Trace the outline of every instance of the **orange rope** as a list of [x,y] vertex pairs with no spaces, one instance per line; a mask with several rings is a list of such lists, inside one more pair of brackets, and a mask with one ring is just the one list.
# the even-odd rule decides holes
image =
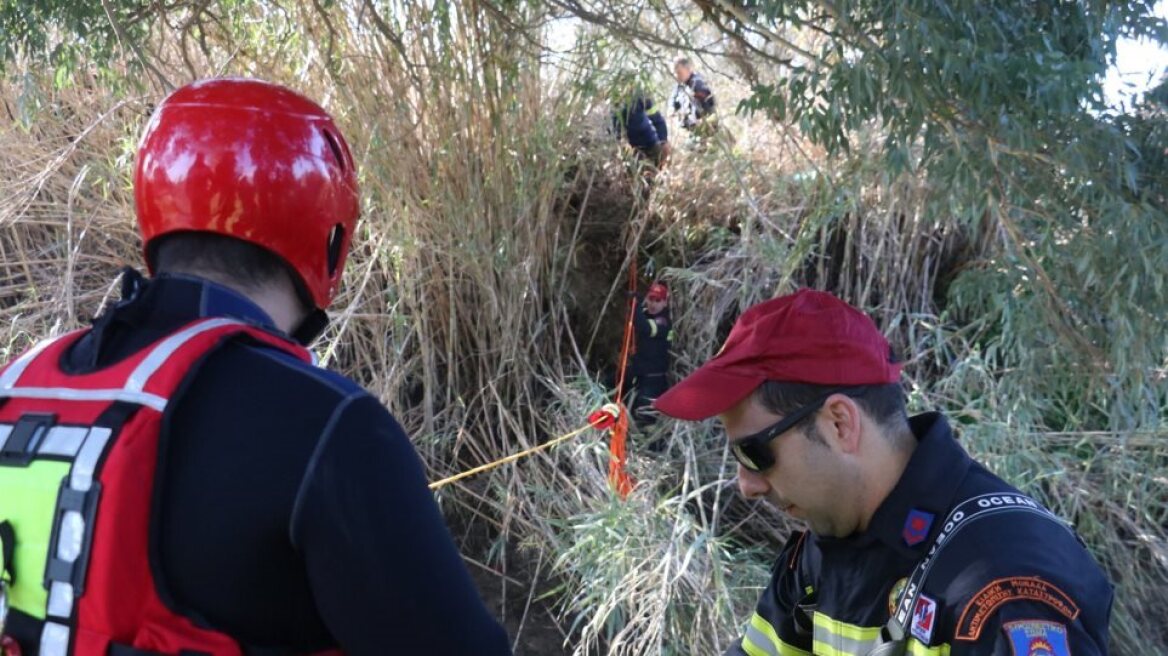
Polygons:
[[633,342],[634,319],[636,308],[637,271],[635,257],[629,267],[629,289],[628,308],[622,344],[619,368],[616,403],[620,405],[621,411],[616,424],[613,428],[610,446],[609,481],[624,500],[635,485],[626,469],[627,451],[628,414],[623,404],[628,361],[635,349]]

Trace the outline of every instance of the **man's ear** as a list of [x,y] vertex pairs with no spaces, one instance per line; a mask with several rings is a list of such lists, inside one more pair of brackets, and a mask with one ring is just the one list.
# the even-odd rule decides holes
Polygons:
[[856,401],[847,395],[838,393],[832,395],[826,400],[821,417],[820,429],[829,445],[844,453],[856,453],[859,449],[864,417]]

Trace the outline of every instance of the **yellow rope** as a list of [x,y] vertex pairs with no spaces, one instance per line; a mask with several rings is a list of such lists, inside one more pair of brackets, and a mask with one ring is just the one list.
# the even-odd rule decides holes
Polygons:
[[593,428],[591,423],[571,432],[532,448],[519,452],[432,483],[428,486],[432,491],[448,484],[508,463],[549,448],[574,437]]

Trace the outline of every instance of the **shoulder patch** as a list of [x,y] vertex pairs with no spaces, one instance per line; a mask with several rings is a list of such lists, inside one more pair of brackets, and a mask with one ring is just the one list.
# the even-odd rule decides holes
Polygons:
[[918,598],[914,609],[911,627],[911,634],[927,646],[932,636],[936,618],[936,602],[928,596],[921,594]]
[[907,515],[904,526],[902,530],[902,537],[908,547],[912,547],[924,541],[927,537],[935,516],[931,513],[913,508]]
[[[1000,606],[1010,601],[1023,600],[1045,604],[1056,610],[1069,620],[1074,621],[1078,617],[1080,610],[1071,598],[1058,587],[1038,577],[1013,577],[998,579],[991,582],[974,595],[961,614],[955,635],[956,640],[977,641],[986,623]],[[1025,654],[1029,652],[1015,652]]]
[[1057,622],[1034,620],[1025,620],[1006,623],[1002,628],[1009,640],[1013,656],[1071,656],[1067,637],[1067,630],[1065,625]]

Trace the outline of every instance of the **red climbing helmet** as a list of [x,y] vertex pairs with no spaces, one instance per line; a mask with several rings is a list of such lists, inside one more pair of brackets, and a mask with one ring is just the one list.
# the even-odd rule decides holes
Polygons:
[[660,282],[654,282],[649,288],[646,297],[648,300],[659,301],[667,301],[669,293],[666,285]]
[[354,164],[347,143],[329,115],[318,104],[286,88],[259,80],[223,78],[196,82],[174,91],[157,107],[145,131],[138,150],[134,180],[135,205],[148,267],[153,271],[151,243],[165,234],[187,231],[209,232],[237,238],[272,251],[293,268],[317,309],[327,308],[335,295],[359,212],[359,196]]

